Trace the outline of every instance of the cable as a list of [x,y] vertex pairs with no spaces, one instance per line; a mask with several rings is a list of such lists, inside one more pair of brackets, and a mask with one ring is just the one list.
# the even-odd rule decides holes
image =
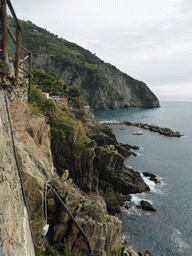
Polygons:
[[[41,249],[45,242],[45,235],[43,238],[43,243],[39,246],[36,244],[32,227],[31,222],[30,216],[29,209],[26,198],[22,176],[19,165],[16,151],[14,139],[12,126],[10,117],[9,112],[7,100],[6,95],[4,95],[5,97],[6,108],[9,122],[10,126],[12,141],[15,158],[21,185],[22,194],[23,194],[24,203],[26,207],[29,219],[29,224],[33,241],[35,247]],[[55,193],[59,200],[62,204],[72,220],[80,231],[82,235],[83,235],[87,242],[89,253],[90,251],[90,256],[94,255],[93,254],[89,241],[88,237],[87,236],[83,230],[79,225],[71,213],[66,206],[63,201],[55,190],[51,185],[49,185],[54,193]],[[47,223],[47,188],[49,181],[46,181],[45,186],[45,213],[46,225]]]
[[[45,237],[43,237],[43,243],[39,246],[37,245],[35,240],[33,231],[31,221],[29,209],[26,198],[26,196],[25,194],[23,181],[21,173],[19,166],[16,150],[15,145],[13,134],[13,131],[10,117],[9,112],[7,100],[6,95],[4,94],[6,106],[7,114],[10,126],[12,141],[13,147],[16,163],[17,168],[20,180],[22,193],[23,195],[24,203],[26,207],[29,219],[29,224],[33,241],[34,244],[36,248],[40,249],[44,245],[45,239]],[[47,218],[46,221],[47,223]],[[46,215],[47,217],[47,214]]]
[[91,256],[93,255],[93,252],[92,252],[88,237],[87,236],[83,230],[79,225],[71,213],[68,209],[66,205],[65,205],[63,201],[58,194],[55,189],[56,188],[54,188],[50,185],[51,188],[54,193],[55,193],[59,200],[62,204],[72,220],[80,231],[82,235],[83,235],[87,242],[88,248],[90,255]]

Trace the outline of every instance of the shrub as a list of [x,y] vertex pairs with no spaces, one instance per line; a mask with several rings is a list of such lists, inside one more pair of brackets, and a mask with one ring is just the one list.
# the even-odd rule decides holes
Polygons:
[[72,97],[78,97],[82,94],[81,93],[78,87],[71,87],[70,89],[69,87],[69,92]]

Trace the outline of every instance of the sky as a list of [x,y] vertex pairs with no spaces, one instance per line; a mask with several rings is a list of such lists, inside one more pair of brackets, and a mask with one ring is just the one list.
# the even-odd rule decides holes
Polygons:
[[123,72],[136,79],[145,82],[160,100],[169,100],[192,101],[192,74],[191,70],[192,62],[192,0],[53,0],[10,0],[19,19],[32,21],[36,25],[46,29],[59,37],[75,43],[94,53],[102,60],[115,66]]

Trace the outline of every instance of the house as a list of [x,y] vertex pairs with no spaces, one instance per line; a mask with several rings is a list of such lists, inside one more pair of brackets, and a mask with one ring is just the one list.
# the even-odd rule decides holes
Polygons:
[[58,96],[54,96],[50,97],[50,98],[55,104],[56,105],[60,108],[66,108],[68,111],[68,99],[63,97],[62,98]]

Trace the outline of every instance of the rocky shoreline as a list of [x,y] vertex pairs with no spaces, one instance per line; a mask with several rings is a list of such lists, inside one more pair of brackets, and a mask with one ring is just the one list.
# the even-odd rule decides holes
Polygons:
[[155,132],[165,136],[172,137],[178,137],[185,136],[178,131],[174,131],[169,128],[163,128],[158,126],[154,124],[142,123],[135,123],[127,121],[102,121],[103,124],[114,125],[112,124],[120,125],[124,125],[136,127],[151,131],[151,132]]

